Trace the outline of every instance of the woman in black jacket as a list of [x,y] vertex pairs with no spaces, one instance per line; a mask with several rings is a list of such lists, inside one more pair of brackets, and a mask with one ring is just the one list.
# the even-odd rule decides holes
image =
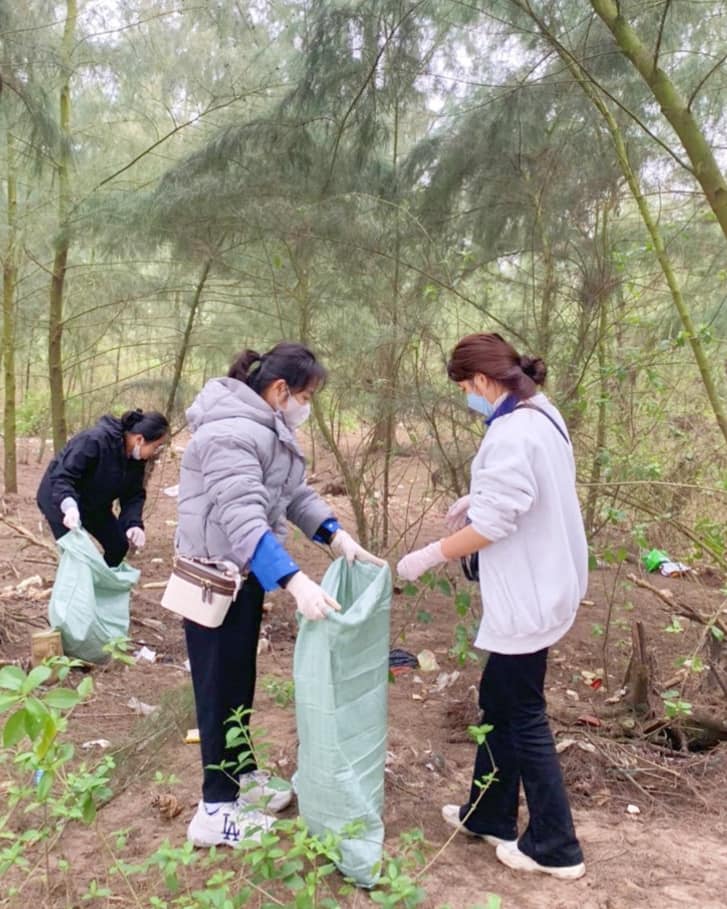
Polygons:
[[[119,565],[132,543],[138,550],[145,542],[142,513],[146,495],[144,485],[145,461],[155,456],[168,438],[169,426],[167,419],[160,413],[137,410],[124,413],[120,419],[109,415],[103,416],[94,426],[75,435],[49,464],[38,489],[37,504],[47,520],[56,539],[82,525],[102,546],[106,563],[112,567]],[[118,518],[114,513],[113,505],[117,499],[120,507]]]

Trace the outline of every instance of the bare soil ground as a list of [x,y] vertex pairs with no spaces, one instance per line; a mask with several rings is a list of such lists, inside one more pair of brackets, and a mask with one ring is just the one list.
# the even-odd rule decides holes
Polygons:
[[[461,909],[485,903],[488,892],[501,895],[505,909],[623,909],[627,907],[716,909],[727,905],[727,836],[723,792],[727,771],[727,744],[706,742],[702,751],[673,750],[674,741],[656,739],[647,744],[621,700],[612,704],[623,681],[631,649],[631,624],[636,618],[645,624],[660,685],[676,673],[675,660],[698,647],[701,630],[690,625],[681,635],[662,632],[671,620],[668,605],[625,579],[630,571],[646,577],[636,564],[594,570],[588,596],[572,632],[552,651],[548,682],[549,709],[558,741],[574,740],[561,755],[589,872],[580,882],[564,883],[514,874],[497,863],[490,845],[456,835],[425,874],[426,906]],[[58,873],[56,887],[49,897],[38,892],[30,901],[54,907],[84,905],[80,898],[92,877],[103,881],[116,831],[125,830],[124,858],[139,861],[166,839],[181,844],[199,796],[200,764],[197,746],[184,744],[185,728],[195,725],[181,624],[159,606],[161,590],[143,586],[166,579],[171,563],[176,502],[160,492],[177,481],[178,460],[169,456],[151,475],[147,521],[147,548],[130,560],[142,570],[142,582],[133,594],[131,637],[157,652],[157,662],[94,669],[94,698],[74,712],[67,735],[78,747],[97,739],[109,739],[118,765],[113,797],[90,829],[74,824],[60,838],[53,857],[69,860],[73,874]],[[420,827],[433,856],[452,833],[440,818],[440,805],[466,799],[475,747],[466,735],[466,724],[479,722],[473,698],[481,670],[473,661],[461,666],[450,653],[456,617],[451,597],[435,591],[425,600],[432,622],[421,623],[407,598],[397,593],[392,604],[392,647],[433,651],[440,670],[399,674],[390,688],[388,764],[385,817],[388,849],[396,851],[399,834]],[[30,632],[46,625],[47,594],[35,587],[18,594],[14,589],[23,579],[38,573],[47,592],[55,575],[52,555],[0,523],[0,661],[26,660],[30,652]],[[291,677],[295,627],[294,613],[284,594],[272,595],[263,630],[270,647],[260,654],[255,726],[264,729],[273,768],[288,778],[295,767],[296,733],[293,708],[276,704],[274,696]],[[51,544],[33,499],[44,464],[21,464],[19,495],[4,498],[4,516]],[[653,581],[704,614],[713,615],[723,603],[722,578],[706,569],[695,577]],[[320,578],[328,562],[327,554],[294,534],[290,548],[309,574]],[[162,734],[128,705],[131,697],[150,705],[166,704],[170,722]],[[155,797],[162,791],[175,795],[183,810],[171,820],[161,816]],[[716,718],[724,720],[724,695],[701,690],[701,700],[713,698]],[[350,514],[344,497],[330,500],[345,524]],[[179,780],[170,788],[153,781],[157,770]],[[426,540],[441,531],[439,514],[428,524]],[[0,905],[23,907],[32,894],[3,903],[0,881]],[[323,487],[333,471],[321,468],[313,481]],[[605,661],[604,628],[610,604],[612,613]],[[439,672],[458,675],[439,691]],[[134,903],[122,895],[107,905]],[[638,806],[639,814],[627,813],[628,805]]]

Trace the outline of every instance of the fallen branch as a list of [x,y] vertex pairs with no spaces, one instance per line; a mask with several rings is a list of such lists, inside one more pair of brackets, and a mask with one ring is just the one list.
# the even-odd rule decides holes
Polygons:
[[679,610],[683,616],[705,626],[713,626],[719,628],[727,637],[727,624],[715,614],[711,617],[706,617],[688,604],[670,594],[666,594],[646,581],[633,574],[628,574],[627,578],[637,586],[648,590],[668,606],[672,614]]
[[712,734],[723,740],[727,739],[727,724],[717,717],[701,709],[693,709],[691,713],[684,718],[683,725],[686,727],[696,727]]
[[4,618],[8,618],[16,623],[21,623],[31,625],[35,627],[43,627],[47,625],[47,621],[44,617],[38,616],[34,617],[26,615],[6,609],[4,609],[0,614]]
[[130,622],[155,631],[165,631],[165,626],[161,621],[153,619],[142,619],[136,616],[130,615]]
[[53,555],[57,564],[58,557],[56,547],[38,538],[23,526],[16,523],[4,516],[0,516],[0,522],[11,528],[14,532],[28,540],[34,545],[44,549]]
[[709,669],[715,679],[725,695],[727,697],[727,684],[723,678],[720,673],[714,665],[710,665]]

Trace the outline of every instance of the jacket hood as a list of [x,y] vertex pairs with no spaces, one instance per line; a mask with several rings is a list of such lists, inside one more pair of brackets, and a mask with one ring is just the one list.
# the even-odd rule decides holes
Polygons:
[[110,435],[121,438],[123,435],[121,420],[109,414],[108,414],[101,417],[98,421],[97,426],[102,430]]
[[221,420],[233,418],[245,418],[273,429],[276,423],[275,413],[260,396],[241,381],[226,377],[209,380],[186,412],[187,423],[192,433],[202,425]]

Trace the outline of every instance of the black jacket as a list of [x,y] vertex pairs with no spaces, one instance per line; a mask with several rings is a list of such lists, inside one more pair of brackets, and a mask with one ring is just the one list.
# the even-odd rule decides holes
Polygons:
[[85,513],[110,511],[115,500],[120,502],[119,520],[124,530],[134,526],[143,527],[142,513],[146,495],[144,487],[145,462],[127,458],[124,448],[124,435],[120,420],[110,416],[104,416],[94,426],[75,435],[49,464],[38,489],[37,504],[47,517],[57,517],[60,513],[60,503],[69,496],[78,503],[82,519]]

